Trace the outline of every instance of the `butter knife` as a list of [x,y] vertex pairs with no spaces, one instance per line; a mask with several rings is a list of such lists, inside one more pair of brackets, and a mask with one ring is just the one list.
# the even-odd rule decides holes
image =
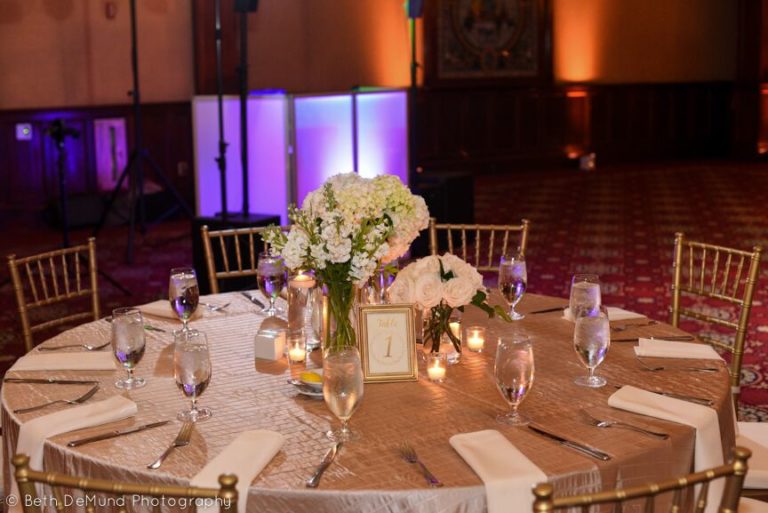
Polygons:
[[315,471],[315,472],[305,483],[307,488],[316,488],[318,485],[321,477],[326,469],[331,465],[343,444],[343,442],[337,442],[328,450],[323,459]]
[[535,432],[558,442],[562,445],[603,461],[607,461],[611,459],[610,455],[601,451],[588,446],[565,438],[561,436],[548,431],[538,426],[529,423],[528,428]]
[[531,314],[540,314],[566,310],[564,309],[568,307],[566,304],[566,306],[562,306],[545,309],[528,312]]
[[99,381],[91,380],[71,380],[51,378],[5,378],[2,382],[9,383],[45,384],[77,385],[91,385],[99,383]]
[[[658,394],[664,396],[672,398],[686,401],[691,402],[702,405],[711,407],[715,404],[712,400],[705,398],[675,393],[666,391],[658,390],[651,390],[640,387],[641,386],[631,385],[646,391]],[[612,385],[617,389],[621,389],[623,385]]]
[[147,424],[140,426],[123,430],[117,430],[68,442],[67,447],[75,447],[94,442],[113,438],[139,432],[168,424],[171,420],[165,420]]
[[262,308],[265,308],[265,305],[259,300],[256,297],[249,294],[245,292],[241,292],[241,294],[253,303]]
[[[665,341],[691,341],[695,340],[695,337],[691,335],[681,335],[679,336],[667,336],[645,337],[641,337]],[[639,342],[639,337],[634,337],[630,338],[623,338],[611,339],[611,342]]]

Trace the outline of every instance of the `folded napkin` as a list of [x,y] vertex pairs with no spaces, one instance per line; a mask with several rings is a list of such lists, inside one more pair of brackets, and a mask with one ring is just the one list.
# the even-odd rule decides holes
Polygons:
[[662,339],[653,339],[639,338],[639,344],[634,348],[636,356],[671,358],[706,359],[718,360],[722,360],[721,356],[710,346],[706,344],[666,341]]
[[[241,433],[219,454],[202,469],[189,483],[193,486],[219,488],[218,477],[222,474],[232,473],[238,476],[238,482],[236,486],[238,492],[238,513],[245,513],[249,488],[253,480],[274,457],[280,450],[284,443],[285,439],[283,435],[274,431],[262,430],[254,430]],[[218,512],[219,505],[212,502],[197,508],[198,513]]]
[[[20,426],[16,452],[28,454],[30,461],[30,468],[37,470],[42,470],[45,439],[62,433],[95,426],[124,419],[137,414],[137,405],[132,401],[120,395],[104,400],[67,408],[61,411],[39,417],[24,423]],[[18,487],[14,478],[12,485],[11,494],[18,497]],[[9,513],[16,513],[21,511],[21,507],[18,503],[9,509]]]
[[[622,309],[617,307],[607,307],[609,321],[618,321],[645,318],[645,316],[641,314]],[[565,308],[563,312],[563,316],[568,320],[573,322],[575,320],[572,315],[569,308]]]
[[[723,454],[718,416],[714,409],[682,400],[668,397],[634,387],[625,385],[609,397],[608,404],[612,407],[679,423],[694,427],[696,431],[694,459],[694,471],[700,471],[723,464]],[[722,480],[715,480],[710,485],[709,501],[705,513],[715,513],[719,505],[719,499],[722,495],[724,487]]]
[[470,466],[485,484],[488,513],[512,512],[526,509],[530,511],[534,498],[531,491],[534,485],[547,480],[547,476],[500,433],[494,429],[455,435],[448,440],[451,445]]
[[[177,315],[172,308],[169,300],[158,300],[153,302],[138,306],[137,308],[144,314],[162,318],[180,321]],[[192,316],[190,320],[199,319],[202,315],[202,309],[198,308]]]
[[757,488],[764,489],[768,488],[768,424],[760,422],[738,422],[738,435],[736,439],[736,445],[748,448],[752,451],[752,456],[749,462],[749,469],[744,482],[744,488]]
[[17,371],[62,370],[96,371],[99,370],[114,370],[117,368],[115,358],[111,352],[66,352],[39,354],[33,352],[19,359],[10,370]]

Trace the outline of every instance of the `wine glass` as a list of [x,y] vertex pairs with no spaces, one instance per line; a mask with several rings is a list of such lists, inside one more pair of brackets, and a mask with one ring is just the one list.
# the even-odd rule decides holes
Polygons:
[[530,390],[534,380],[534,360],[532,343],[529,337],[519,335],[499,336],[494,367],[494,375],[497,386],[503,398],[510,405],[510,412],[496,416],[497,422],[519,426],[529,424],[529,419],[518,412],[519,405]]
[[577,377],[574,381],[577,385],[595,388],[604,386],[607,382],[605,378],[594,375],[595,368],[604,360],[610,346],[610,330],[607,309],[601,306],[589,313],[576,318],[574,333],[574,348],[581,361],[589,370],[589,375]]
[[595,274],[574,274],[572,278],[570,293],[569,306],[570,315],[574,320],[583,315],[590,315],[598,310],[601,304],[601,295],[599,277]]
[[331,430],[326,433],[327,437],[334,441],[347,441],[357,439],[360,435],[351,431],[348,426],[349,420],[359,405],[363,395],[363,378],[360,355],[357,349],[353,347],[336,350],[331,350],[324,356],[323,367],[323,396],[326,404],[331,411],[341,422],[341,427],[336,430]]
[[146,379],[133,376],[133,370],[145,353],[145,337],[143,316],[138,308],[117,308],[112,311],[112,342],[113,352],[117,360],[127,370],[127,377],[114,382],[117,388],[129,390],[142,387],[146,384]]
[[189,330],[188,323],[198,306],[199,302],[199,289],[196,274],[194,269],[190,267],[181,267],[171,269],[170,273],[169,288],[169,299],[172,308],[183,324],[183,331]]
[[269,316],[275,316],[277,313],[275,302],[280,292],[286,284],[286,271],[282,257],[270,255],[268,252],[261,252],[258,258],[257,275],[257,281],[258,287],[262,294],[269,299],[269,306],[262,311]]
[[174,354],[174,375],[176,383],[184,396],[191,398],[191,409],[180,412],[177,416],[178,420],[196,422],[208,419],[212,416],[212,411],[208,408],[198,408],[196,404],[197,399],[206,389],[211,380],[212,370],[206,334],[194,329],[188,330],[181,329],[174,332],[175,345]]
[[523,256],[519,254],[515,256],[503,255],[501,258],[499,270],[498,286],[500,291],[510,306],[509,315],[512,320],[521,320],[525,316],[515,311],[515,307],[522,298],[525,292],[527,284],[527,275],[526,264]]

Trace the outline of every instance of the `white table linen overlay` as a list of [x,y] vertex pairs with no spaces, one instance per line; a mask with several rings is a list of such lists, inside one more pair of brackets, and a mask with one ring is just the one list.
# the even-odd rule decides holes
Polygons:
[[535,484],[548,480],[546,474],[513,445],[499,432],[493,429],[455,435],[449,439],[450,444],[484,482],[487,499],[488,513],[510,513],[516,511],[530,511],[534,498],[531,490]]
[[[63,410],[36,418],[23,424],[20,429],[16,448],[16,452],[27,454],[30,459],[30,468],[37,470],[43,470],[43,450],[46,439],[59,434],[121,420],[135,415],[138,410],[136,403],[125,397],[118,395],[102,401],[67,408]],[[18,488],[15,480],[12,480],[12,487],[11,494],[18,497]],[[17,504],[9,509],[10,513],[21,512],[21,505]]]
[[677,342],[660,339],[655,339],[639,338],[638,345],[634,349],[636,356],[671,358],[704,359],[719,360],[723,358],[710,346],[706,344],[696,343]]
[[[235,474],[238,478],[237,488],[239,497],[238,502],[238,513],[245,513],[249,488],[253,480],[267,465],[281,449],[285,441],[285,437],[279,433],[267,430],[252,430],[241,433],[219,454],[202,469],[191,481],[191,486],[219,488],[218,478],[222,474]],[[219,510],[219,504],[210,503],[198,508],[198,513],[211,513]]]
[[69,370],[84,371],[117,370],[116,360],[111,351],[97,352],[79,352],[38,353],[33,352],[19,359],[13,366],[12,371]]
[[[696,472],[724,464],[718,416],[714,409],[701,405],[678,399],[667,397],[631,386],[625,385],[609,397],[608,404],[612,407],[687,425],[696,428],[696,435],[694,453],[694,469]],[[717,511],[724,488],[724,483],[721,478],[710,483],[710,498],[704,513],[713,513]]]

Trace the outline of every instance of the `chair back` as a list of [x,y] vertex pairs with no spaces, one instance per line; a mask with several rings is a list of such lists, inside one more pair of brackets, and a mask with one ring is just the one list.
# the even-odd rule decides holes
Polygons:
[[[122,513],[146,509],[153,505],[152,511],[167,511],[172,504],[186,510],[194,510],[191,508],[185,508],[182,504],[192,505],[195,499],[200,499],[204,504],[215,501],[221,513],[237,513],[238,493],[236,489],[237,477],[231,474],[219,476],[219,488],[188,487],[182,486],[132,483],[88,478],[52,472],[33,471],[29,467],[29,457],[24,454],[17,454],[12,458],[20,494],[20,500],[24,513],[42,513],[41,505],[54,505],[58,513],[66,511],[65,506],[71,505],[73,511],[82,511],[84,506],[88,513],[99,510]],[[53,495],[48,497],[39,497],[35,483],[51,486]],[[174,499],[173,504],[167,499]]]
[[[86,244],[39,254],[23,258],[17,258],[12,254],[7,257],[10,274],[15,294],[26,350],[30,351],[34,347],[33,334],[60,325],[87,320],[98,320],[100,316],[95,242],[95,238],[89,238]],[[90,310],[66,315],[57,314],[52,320],[37,322],[37,312],[46,307],[65,302],[75,304],[90,296]],[[30,313],[35,318],[32,322]]]
[[[252,227],[211,231],[206,224],[201,229],[205,257],[211,293],[220,293],[220,281],[253,276],[257,275],[258,256],[260,252],[269,250],[269,244],[262,240],[262,235],[269,227]],[[282,231],[288,231],[291,226],[283,226]]]
[[[429,227],[429,249],[431,255],[436,255],[442,252],[448,252],[460,257],[477,268],[480,272],[498,272],[500,257],[512,251],[523,256],[526,250],[528,237],[529,223],[528,219],[523,219],[519,225],[448,224],[437,223],[436,218],[430,218]],[[440,244],[443,244],[441,252]]]
[[[733,513],[737,511],[744,479],[748,468],[747,461],[751,455],[750,450],[736,446],[732,463],[675,478],[640,486],[573,496],[554,497],[553,486],[547,482],[536,485],[533,491],[535,498],[533,506],[533,513],[550,513],[558,510],[577,508],[583,513],[588,513],[591,508],[605,504],[613,505],[612,511],[628,511],[631,505],[633,511],[641,511],[645,513],[653,513],[656,509],[656,498],[662,494],[672,493],[671,504],[668,511],[675,513],[692,510],[686,502],[692,490],[696,495],[694,513],[703,513],[707,505],[710,483],[717,479],[725,479],[723,496],[712,500],[719,500],[718,513]],[[694,490],[694,485],[700,485],[697,494]],[[601,512],[608,508],[600,508]]]
[[[687,240],[683,233],[676,233],[674,251],[671,320],[672,326],[679,327],[681,318],[692,319],[734,331],[735,335],[721,336],[717,333],[699,333],[698,338],[731,354],[730,376],[734,399],[738,399],[742,363],[753,297],[757,280],[762,247],[754,246],[752,252]],[[687,302],[691,297],[715,300],[724,306],[718,309],[695,301]]]

